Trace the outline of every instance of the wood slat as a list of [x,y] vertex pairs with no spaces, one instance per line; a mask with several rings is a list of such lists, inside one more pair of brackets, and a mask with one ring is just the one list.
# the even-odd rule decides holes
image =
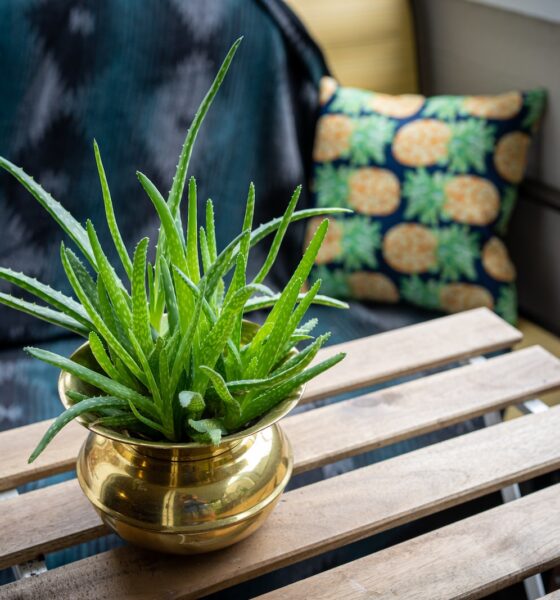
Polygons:
[[25,483],[74,469],[77,454],[80,447],[87,435],[87,431],[75,421],[71,422],[59,433],[35,462],[30,465],[27,461],[29,456],[52,422],[52,419],[13,429],[0,433],[0,491],[15,488]]
[[522,334],[488,309],[481,308],[362,338],[334,347],[325,349],[321,359],[341,350],[348,352],[345,360],[307,384],[304,402],[308,402],[432,368],[438,367],[455,361],[509,347],[521,340]]
[[[509,347],[521,339],[520,333],[487,309],[476,309],[471,311],[325,348],[318,356],[317,360],[321,360],[340,351],[348,352],[344,361],[308,384],[302,402],[309,402],[448,363],[471,356]],[[0,433],[0,491],[18,486],[30,481],[65,471],[74,467],[76,455],[87,433],[82,427],[74,423],[67,426],[53,441],[42,455],[31,466],[27,462],[27,458],[44,432],[52,421],[43,422]]]
[[448,600],[476,599],[511,585],[527,577],[560,564],[560,484],[416,538],[259,597],[263,600],[311,598],[325,600],[362,600],[366,598],[405,598],[409,600],[423,600],[427,598],[444,598]]
[[[349,400],[287,418],[283,425],[294,447],[296,474],[364,451],[446,426],[452,423],[518,402],[560,385],[560,361],[542,349],[537,347],[500,356],[479,364],[465,366]],[[0,568],[27,561],[40,553],[46,553],[103,535],[107,532],[97,514],[83,495],[75,480],[22,495],[2,503],[5,534],[0,539]],[[41,510],[46,504],[51,508],[48,513]]]
[[555,591],[542,597],[541,600],[560,600],[560,590],[556,590],[558,591]]
[[[287,493],[262,529],[243,542],[231,548],[208,555],[188,557],[164,556],[132,547],[102,553],[48,572],[40,576],[0,588],[0,598],[17,594],[17,598],[55,597],[59,600],[78,597],[190,598],[196,598],[275,569],[410,521],[560,467],[560,408],[553,408],[549,412],[525,417],[437,444]],[[533,527],[533,514],[526,513],[513,519],[517,526],[529,532]],[[497,551],[487,549],[488,557]],[[555,543],[560,543],[557,530]]]
[[320,408],[285,419],[281,424],[293,443],[297,462],[296,472],[307,470],[372,449],[425,433],[514,404],[560,387],[560,360],[540,347],[531,348],[503,355],[484,362],[453,369]]

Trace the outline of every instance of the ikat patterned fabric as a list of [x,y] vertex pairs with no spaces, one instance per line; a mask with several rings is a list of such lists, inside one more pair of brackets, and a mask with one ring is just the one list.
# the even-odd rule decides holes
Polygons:
[[[515,322],[517,315],[515,280],[516,273],[503,240],[517,196],[517,187],[524,175],[530,141],[542,114],[545,98],[545,91],[511,92],[495,96],[443,96],[427,98],[420,95],[393,96],[340,86],[329,76],[321,81],[321,110],[315,138],[313,191],[316,205],[346,207],[354,210],[353,214],[330,219],[330,227],[312,276],[323,280],[322,293],[349,298],[394,303],[401,300],[427,308],[452,312],[483,306],[493,309],[509,322]],[[318,226],[318,219],[308,226],[308,238]]]
[[[189,172],[197,177],[201,208],[211,196],[219,212],[217,237],[222,245],[241,229],[249,184],[253,178],[258,199],[256,219],[261,223],[282,213],[295,187],[309,178],[319,82],[326,69],[320,51],[280,0],[1,0],[0,5],[0,154],[20,165],[81,221],[91,216],[109,253],[113,247],[104,221],[104,211],[92,146],[94,136],[99,143],[121,230],[129,249],[145,234],[155,240],[157,216],[138,183],[134,170],[146,172],[164,193],[169,189],[184,137],[198,106],[233,41],[243,34],[244,41],[198,137]],[[0,305],[0,431],[57,416],[62,411],[56,388],[57,369],[31,359],[20,348],[30,343],[68,356],[82,341],[73,337],[60,339],[61,330]],[[69,293],[58,255],[62,235],[57,225],[22,186],[2,170],[0,174],[0,266],[18,269]],[[115,536],[47,555],[49,569],[116,544]],[[278,285],[300,255],[304,226],[291,232],[272,285]],[[1,292],[20,293],[1,281]],[[0,571],[0,584],[11,578],[9,571]],[[45,484],[37,481],[21,491]]]

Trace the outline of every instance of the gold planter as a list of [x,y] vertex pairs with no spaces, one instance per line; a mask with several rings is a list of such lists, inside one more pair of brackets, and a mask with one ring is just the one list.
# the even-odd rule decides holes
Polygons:
[[[278,501],[291,476],[293,462],[291,445],[276,422],[296,405],[303,390],[283,401],[250,428],[235,434],[224,437],[219,445],[211,446],[194,443],[180,444],[144,441],[92,424],[86,417],[78,420],[91,431],[78,455],[77,476],[83,491],[106,524],[124,539],[135,544],[163,552],[186,554],[200,553],[224,548],[250,535],[263,523]],[[65,391],[74,390],[92,393],[91,388],[70,374],[62,372],[59,381],[60,396],[66,407],[70,404]],[[93,359],[87,343],[76,351],[72,358],[84,364],[92,364]]]

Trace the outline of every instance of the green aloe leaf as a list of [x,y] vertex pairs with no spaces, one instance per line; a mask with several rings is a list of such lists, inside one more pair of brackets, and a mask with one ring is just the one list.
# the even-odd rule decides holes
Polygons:
[[215,228],[214,210],[212,200],[208,198],[206,206],[206,231],[208,246],[210,257],[211,262],[214,262],[217,258],[217,250]]
[[191,348],[201,314],[204,297],[204,283],[196,300],[190,323],[185,334],[181,336],[181,340],[175,356],[175,358],[171,372],[170,386],[173,390],[177,387],[181,373],[187,364],[191,352]]
[[[354,212],[350,209],[332,207],[334,208],[318,208],[306,209],[299,211],[295,211],[290,219],[290,224],[307,218],[311,218],[317,216],[322,216],[330,214],[351,214]],[[282,225],[283,217],[279,217],[261,225],[252,231],[251,234],[250,246],[253,247],[258,243],[277,230]]]
[[297,187],[292,196],[285,213],[281,219],[267,257],[258,274],[254,279],[253,283],[261,283],[269,272],[277,257],[282,242],[293,215],[303,187],[301,185]]
[[201,125],[224,79],[229,69],[232,60],[243,38],[239,38],[232,46],[225,58],[210,88],[202,102],[194,118],[183,145],[177,168],[169,195],[168,204],[172,214],[177,215],[186,180],[188,167],[194,143]]
[[[90,220],[84,228],[57,202],[20,169],[0,158],[0,165],[19,179],[71,237],[92,265],[90,271],[72,251],[61,244],[61,261],[77,301],[23,274],[0,268],[0,277],[37,297],[48,306],[40,306],[0,293],[0,301],[88,337],[92,360],[79,362],[42,350],[28,348],[30,354],[80,379],[108,395],[91,398],[72,390],[67,393],[73,404],[56,424],[63,426],[67,419],[89,409],[97,424],[118,429],[130,435],[138,433],[150,439],[219,444],[223,434],[245,427],[310,379],[340,361],[341,354],[315,365],[315,357],[329,335],[311,336],[317,319],[304,320],[311,303],[346,308],[344,303],[319,294],[320,280],[307,293],[301,293],[328,227],[326,220],[318,229],[286,287],[278,294],[263,284],[280,251],[288,226],[295,221],[320,215],[349,213],[349,209],[324,207],[295,211],[301,188],[295,190],[282,216],[252,230],[255,211],[255,189],[250,184],[241,233],[218,252],[212,200],[207,200],[205,226],[197,228],[197,184],[192,176],[189,182],[186,232],[183,228],[180,206],[187,178],[188,165],[195,138],[226,73],[239,44],[237,40],[226,57],[187,134],[167,201],[147,177],[137,172],[138,178],[161,220],[153,263],[147,263],[149,239],[143,238],[129,256],[115,216],[115,210],[98,145],[94,140],[94,150],[108,228],[127,277],[122,279],[109,260]],[[268,253],[252,284],[246,279],[250,250],[266,236],[274,234]],[[263,307],[272,309],[261,328],[243,333],[243,314]],[[293,348],[305,339],[311,342],[294,357]],[[50,431],[42,443],[46,443],[57,431]],[[450,248],[454,239],[438,246]]]
[[95,266],[95,259],[86,232],[79,222],[57,201],[36,182],[19,167],[2,157],[0,157],[0,166],[17,179],[35,198],[76,244],[91,264]]
[[291,379],[276,386],[253,399],[248,403],[242,404],[241,411],[241,415],[235,426],[240,426],[245,423],[249,422],[267,412],[282,400],[286,398],[299,387],[311,379],[335,365],[343,359],[346,354],[340,353],[320,363],[303,371]]
[[[289,223],[293,223],[303,219],[330,214],[353,214],[352,210],[344,208],[333,208],[317,208],[294,211]],[[278,217],[266,223],[261,225],[251,232],[250,243],[250,248],[252,248],[258,243],[277,230],[280,226],[282,222],[282,217]],[[224,255],[227,250],[227,266],[221,270],[221,277],[227,274],[236,262],[239,249],[237,246],[241,234],[231,242],[220,254],[217,259],[221,261],[225,259]]]
[[167,432],[163,425],[149,417],[147,417],[141,413],[136,405],[132,401],[128,401],[129,407],[135,417],[140,421],[146,426],[164,435],[164,437],[167,437]]
[[328,334],[317,338],[303,351],[294,356],[289,365],[286,363],[283,368],[269,377],[261,379],[232,381],[227,384],[227,389],[233,394],[243,394],[257,392],[264,389],[268,389],[290,378],[308,366],[314,358],[319,350],[329,337]]
[[49,351],[31,347],[27,347],[23,349],[35,358],[52,365],[77,377],[83,381],[107,393],[132,402],[143,410],[147,414],[157,417],[157,412],[151,399],[120,383],[92,370],[87,367],[67,358],[61,356]]
[[[254,292],[254,288],[249,285],[236,292],[229,302],[225,306],[218,319],[206,337],[201,352],[200,363],[213,368],[227,343],[227,341],[231,334],[237,318],[249,296]],[[203,393],[207,379],[207,374],[203,377],[195,378],[195,390]]]
[[179,318],[177,299],[173,283],[168,264],[164,261],[162,261],[160,266],[163,286],[163,290],[165,295],[165,303],[167,310],[169,331],[173,333],[178,328]]
[[[286,344],[286,334],[284,337],[284,345],[281,350],[279,350],[274,358],[276,359],[281,352],[289,349],[292,345],[291,340],[295,336],[300,337],[305,337],[308,332],[300,332],[296,331],[299,326],[301,321],[315,298],[321,286],[321,280],[317,279],[310,289],[299,302],[289,318],[286,328],[286,333],[290,336],[288,344]],[[275,364],[276,360],[274,360],[268,364],[269,367]],[[297,341],[303,341],[301,338]]]
[[85,291],[82,287],[78,278],[71,265],[68,253],[62,244],[61,249],[61,258],[65,272],[71,285],[80,301],[88,313],[96,329],[106,341],[110,348],[114,350],[124,363],[138,379],[145,383],[145,378],[141,370],[132,357],[109,328],[104,321],[93,305]]
[[141,184],[155,207],[162,224],[163,230],[165,233],[165,241],[168,246],[171,262],[190,275],[184,249],[185,244],[181,233],[178,229],[174,218],[172,212],[159,191],[151,181],[142,172],[137,172],[137,176]]
[[212,263],[210,255],[206,233],[202,225],[199,229],[199,235],[201,255],[203,268],[203,273],[207,273]]
[[72,298],[35,279],[7,268],[0,268],[0,278],[17,286],[49,304],[56,309],[64,313],[68,316],[81,323],[86,327],[90,327],[91,323],[86,312],[81,305]]
[[122,282],[117,275],[104,252],[103,251],[96,232],[92,223],[89,219],[86,224],[87,231],[97,264],[97,268],[99,275],[102,279],[108,295],[115,310],[116,316],[120,320],[121,324],[127,328],[131,326],[131,321],[130,300]]
[[117,224],[114,212],[114,209],[109,188],[98,145],[94,139],[94,153],[100,181],[105,209],[107,223],[116,249],[125,270],[129,279],[132,277],[132,264]]
[[91,303],[97,310],[99,306],[97,290],[97,286],[86,268],[80,260],[71,249],[65,247],[64,243],[61,243],[61,253],[64,252],[77,280],[87,295]]
[[258,331],[250,344],[249,357],[258,356],[258,369],[255,375],[260,376],[266,374],[275,361],[279,351],[283,349],[287,340],[296,328],[288,329],[292,311],[298,297],[298,293],[311,270],[320,247],[325,237],[329,224],[326,218],[317,229],[299,264],[280,297],[262,326]]
[[116,316],[114,309],[110,301],[101,277],[98,277],[97,282],[97,288],[98,310],[100,316],[105,323],[109,330],[113,332],[119,341],[129,352],[132,350],[128,339],[125,334],[126,330]]
[[226,409],[226,420],[231,414],[238,418],[240,411],[240,405],[237,399],[234,398],[229,389],[223,377],[218,372],[211,368],[201,364],[200,369],[206,373],[210,380],[216,392],[225,405]]
[[187,421],[190,419],[198,420],[203,415],[206,405],[202,395],[196,392],[188,391],[187,390],[179,392],[179,403]]
[[300,332],[301,333],[310,333],[314,330],[318,323],[318,319],[317,318],[313,318],[308,321],[302,325],[300,325],[296,331],[296,333]]
[[[275,295],[265,297],[261,296],[257,296],[249,299],[244,308],[245,313],[272,307],[277,303],[280,298],[280,294],[273,294]],[[348,309],[349,307],[348,303],[328,296],[318,294],[313,300],[313,304],[342,309]],[[306,294],[298,294],[298,300],[301,300]]]
[[186,240],[188,270],[190,276],[195,283],[199,283],[200,275],[198,252],[197,225],[197,195],[196,180],[192,176],[189,182],[188,205],[187,242]]
[[152,433],[150,428],[147,432],[145,429],[145,425],[132,414],[121,414],[119,415],[107,416],[101,417],[93,422],[92,425],[105,427],[111,429],[119,430],[120,429],[126,429],[134,431],[138,431],[144,433]]
[[234,238],[218,256],[212,265],[210,269],[203,279],[206,283],[206,291],[207,297],[211,297],[214,293],[223,276],[230,270],[231,259],[234,255],[236,262],[239,249],[239,245],[244,236],[247,235],[247,231],[242,231],[239,235]]
[[175,391],[170,389],[170,372],[169,357],[165,345],[161,343],[158,360],[158,379],[160,387],[160,391],[163,402],[165,416],[169,421],[169,426],[172,427],[172,405],[171,400]]
[[108,408],[125,408],[127,405],[127,401],[117,397],[107,396],[101,396],[83,400],[67,409],[60,415],[55,420],[48,429],[39,443],[28,459],[30,464],[38,457],[58,432],[66,425],[75,418],[85,413]]
[[69,390],[66,392],[66,396],[70,399],[72,403],[76,403],[88,398],[88,396],[74,390]]
[[310,344],[293,356],[288,356],[286,360],[281,360],[280,364],[275,365],[273,372],[272,370],[273,375],[280,375],[286,372],[291,371],[293,367],[300,367],[302,363],[309,364],[319,350],[331,336],[330,331],[318,337]]
[[20,311],[68,330],[87,338],[89,331],[84,325],[68,315],[58,311],[26,301],[4,293],[0,293],[0,303]]
[[194,439],[202,443],[216,445],[220,443],[222,434],[228,433],[220,419],[205,419],[199,420],[189,419],[188,422],[189,426],[193,428],[195,432],[193,435]]
[[132,329],[144,353],[147,355],[153,350],[153,342],[150,327],[150,323],[148,302],[146,290],[146,263],[149,238],[145,237],[138,244],[135,251],[133,261],[132,288]]
[[94,332],[90,332],[89,337],[89,342],[91,351],[95,359],[106,374],[107,376],[116,381],[120,381],[121,378],[118,370],[112,362],[99,336]]

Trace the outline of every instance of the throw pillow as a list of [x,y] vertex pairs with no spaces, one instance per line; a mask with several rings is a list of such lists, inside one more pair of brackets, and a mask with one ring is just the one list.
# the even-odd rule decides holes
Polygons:
[[[414,94],[394,96],[339,86],[335,80],[327,77],[322,80],[320,93],[321,109],[316,132],[312,189],[316,206],[339,206],[351,208],[355,213],[331,219],[328,236],[317,258],[312,277],[323,279],[323,292],[341,297],[384,302],[406,301],[423,307],[451,312],[482,306],[493,309],[510,322],[515,322],[517,314],[515,282],[516,273],[503,240],[517,196],[517,187],[524,175],[530,141],[542,114],[545,97],[544,91],[512,92],[494,96],[441,96],[428,98]],[[320,219],[308,223],[307,238],[312,235]]]

